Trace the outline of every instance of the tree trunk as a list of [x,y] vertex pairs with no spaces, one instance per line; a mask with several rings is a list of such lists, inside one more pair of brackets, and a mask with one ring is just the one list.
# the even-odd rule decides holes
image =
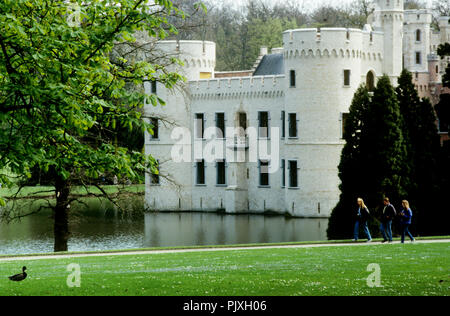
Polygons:
[[69,232],[68,213],[70,186],[69,182],[57,176],[55,180],[56,198],[56,205],[54,211],[54,252],[61,252],[68,251],[68,241],[70,233]]

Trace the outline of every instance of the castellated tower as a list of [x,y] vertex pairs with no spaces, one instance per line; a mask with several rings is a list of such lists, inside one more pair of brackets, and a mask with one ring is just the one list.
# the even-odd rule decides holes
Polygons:
[[375,30],[382,31],[384,34],[384,67],[383,72],[389,76],[394,84],[396,85],[397,79],[401,72],[403,67],[403,63],[402,59],[403,53],[403,34],[404,12],[404,0],[375,0],[374,25]]
[[442,43],[449,42],[450,44],[450,17],[448,16],[444,16],[446,17],[440,17],[438,20],[439,27],[440,31],[440,42]]
[[295,159],[299,161],[299,177],[302,181],[302,190],[285,190],[285,208],[290,211],[295,208],[295,213],[310,216],[329,215],[339,198],[339,182],[337,168],[344,143],[342,132],[342,124],[354,94],[361,82],[366,82],[366,74],[377,76],[381,74],[382,34],[353,29],[335,28],[326,28],[322,29],[304,29],[290,30],[283,33],[285,69],[285,113],[298,113],[299,139],[286,139],[284,148],[286,159]]
[[[146,83],[146,93],[153,93],[166,102],[166,106],[159,106],[155,107],[150,104],[145,104],[145,117],[156,124],[157,135],[145,134],[145,151],[159,161],[161,172],[159,178],[146,175],[146,205],[148,209],[165,211],[182,209],[187,210],[192,209],[191,200],[193,181],[191,172],[192,166],[192,155],[180,162],[172,160],[172,150],[177,142],[188,143],[192,141],[188,133],[172,135],[175,129],[182,128],[186,131],[193,131],[193,111],[191,105],[189,82],[207,78],[213,78],[216,59],[216,48],[215,43],[203,41],[162,41],[157,43],[154,54],[163,56],[167,60],[174,57],[182,61],[183,65],[173,64],[166,67],[170,71],[174,71],[186,77],[186,83],[169,90],[161,83]],[[174,135],[178,139],[173,139]]]
[[410,71],[416,73],[424,73],[428,72],[427,58],[430,54],[432,52],[431,25],[433,18],[431,9],[422,9],[420,10],[409,10],[405,11],[404,36],[403,40],[404,50],[404,67]]

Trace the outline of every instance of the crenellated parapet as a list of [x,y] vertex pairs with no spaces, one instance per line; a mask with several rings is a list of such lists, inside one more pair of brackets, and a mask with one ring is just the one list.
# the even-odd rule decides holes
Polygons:
[[213,78],[216,61],[216,45],[214,42],[204,41],[177,41],[174,40],[170,41],[161,41],[157,43],[158,48],[161,52],[165,53],[170,57],[175,57],[181,61],[182,65],[179,70],[186,76],[188,80],[196,80],[201,79],[203,75]]
[[315,28],[311,29],[304,29],[288,30],[283,33],[284,51],[284,56],[287,60],[295,58],[303,59],[310,58],[337,58],[379,60],[383,60],[383,33],[374,31],[365,31],[356,29],[336,28],[326,28],[318,29]]
[[284,75],[279,75],[275,76],[262,76],[248,77],[226,78],[192,81],[189,82],[191,97],[195,99],[212,98],[226,98],[249,97],[280,97],[284,95]]

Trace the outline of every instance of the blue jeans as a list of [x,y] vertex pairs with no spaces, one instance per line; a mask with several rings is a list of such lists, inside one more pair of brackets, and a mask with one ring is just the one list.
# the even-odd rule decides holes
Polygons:
[[392,220],[386,222],[382,223],[381,222],[380,228],[384,241],[392,241]]
[[372,240],[368,226],[367,221],[361,222],[358,219],[355,223],[354,230],[354,239],[357,240],[359,239],[359,230],[360,224],[363,228],[363,230],[366,235],[368,240]]
[[405,235],[408,235],[412,242],[413,240],[414,242],[414,237],[412,235],[409,231],[409,228],[410,224],[402,224],[402,231],[401,238],[401,242],[404,243]]

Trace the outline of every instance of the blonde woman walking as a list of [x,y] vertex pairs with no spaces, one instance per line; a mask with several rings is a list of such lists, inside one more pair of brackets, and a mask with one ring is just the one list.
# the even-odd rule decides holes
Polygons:
[[353,241],[358,241],[359,237],[359,229],[362,225],[363,230],[366,235],[367,239],[368,239],[367,242],[371,242],[372,240],[370,232],[368,228],[368,223],[367,223],[370,215],[369,211],[364,202],[362,198],[358,198],[357,203],[358,207],[356,213],[356,219],[354,229],[354,237]]
[[411,233],[409,231],[409,226],[411,225],[412,219],[412,213],[411,209],[407,200],[403,200],[402,203],[402,209],[400,213],[399,214],[402,231],[401,238],[401,243],[404,243],[405,237],[406,234],[410,238],[411,242],[414,242],[415,240]]

